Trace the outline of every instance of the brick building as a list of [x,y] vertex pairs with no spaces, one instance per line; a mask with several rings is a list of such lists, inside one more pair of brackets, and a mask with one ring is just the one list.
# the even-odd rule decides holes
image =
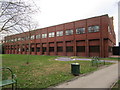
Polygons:
[[[22,33],[5,37],[5,41],[4,46],[6,55],[7,54],[29,54],[29,53],[33,55],[51,55],[70,56],[83,56],[88,57],[95,56],[104,57],[108,57],[112,55],[112,48],[115,44],[116,46],[116,40],[114,30],[113,21],[113,17],[109,17],[106,13],[106,15],[99,16],[81,20],[75,21],[57,25],[44,28],[35,30],[34,31]],[[29,44],[30,46],[30,53],[29,50]]]

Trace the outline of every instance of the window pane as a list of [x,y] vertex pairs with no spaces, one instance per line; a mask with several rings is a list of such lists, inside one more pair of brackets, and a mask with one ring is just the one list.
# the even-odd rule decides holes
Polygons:
[[72,35],[73,34],[73,30],[66,30],[66,35]]
[[100,52],[100,47],[98,46],[90,46],[89,48],[90,52]]
[[36,47],[36,52],[40,52],[40,47]]
[[38,34],[37,36],[36,34],[36,39],[39,39],[40,38],[40,34]]
[[76,34],[81,34],[85,33],[85,28],[77,28],[76,30]]
[[63,52],[63,47],[57,47],[57,52]]
[[77,46],[77,52],[85,52],[85,46]]
[[99,32],[99,28],[100,30],[99,26],[89,26],[88,28],[88,32]]
[[58,31],[56,36],[63,36],[63,31]]
[[50,32],[52,33],[49,33],[49,37],[54,37],[54,32]]
[[33,34],[31,37],[31,40],[35,39],[35,36]]
[[73,52],[73,46],[69,46],[67,47],[66,48],[66,52]]
[[54,52],[54,47],[49,47],[49,52]]
[[47,38],[47,34],[42,34],[42,38]]

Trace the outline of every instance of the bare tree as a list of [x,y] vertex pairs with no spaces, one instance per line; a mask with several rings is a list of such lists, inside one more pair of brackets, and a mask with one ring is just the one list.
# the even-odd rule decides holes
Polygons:
[[31,18],[31,14],[35,13],[37,10],[36,10],[30,5],[28,5],[24,2],[20,0],[19,1],[15,0],[11,1],[13,0],[6,1],[2,0],[4,1],[0,1],[0,8],[1,6],[0,11],[0,32],[5,31],[12,33],[21,32],[27,31],[29,29],[26,27],[30,26],[34,26],[32,25],[33,23]]
[[[33,30],[35,30],[37,25],[36,22],[33,21],[31,15],[37,12],[37,9],[29,4],[27,2],[27,5],[24,1],[20,0],[4,0],[0,1],[0,34],[3,33],[7,33],[11,34],[20,33],[22,32],[23,33],[27,31],[29,31],[29,35],[27,34],[29,41],[29,55],[30,53],[30,45],[31,35],[30,31]],[[26,63],[28,64],[28,59]]]

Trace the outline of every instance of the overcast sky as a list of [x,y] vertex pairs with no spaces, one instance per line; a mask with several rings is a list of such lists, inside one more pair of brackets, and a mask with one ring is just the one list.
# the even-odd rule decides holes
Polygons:
[[120,1],[120,0],[24,0],[28,3],[31,3],[39,8],[37,14],[33,15],[34,20],[38,22],[38,28],[42,28],[55,25],[60,24],[77,20],[84,19],[96,16],[98,16],[102,15],[107,14],[111,17],[112,15],[114,18],[114,27],[116,35],[117,42],[118,44],[118,1]]
[[[55,25],[64,23],[73,21],[77,20],[84,19],[96,16],[98,16],[102,15],[107,14],[111,17],[112,15],[114,18],[114,27],[116,35],[116,39],[118,40],[118,1],[120,0],[31,0],[32,3],[36,5],[39,9],[40,10],[38,14],[34,16],[34,18],[39,24],[39,28],[42,28]],[[118,41],[117,42],[118,44]]]

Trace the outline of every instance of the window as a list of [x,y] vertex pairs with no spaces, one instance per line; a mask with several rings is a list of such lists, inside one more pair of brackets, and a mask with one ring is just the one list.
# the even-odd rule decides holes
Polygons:
[[29,48],[26,48],[27,53],[29,50]]
[[57,52],[63,52],[63,47],[57,47]]
[[52,33],[49,33],[49,37],[54,37],[55,33],[54,32],[50,32]]
[[63,31],[57,31],[57,35],[55,36],[63,36]]
[[22,38],[18,38],[18,41],[22,40],[20,39]]
[[73,30],[66,30],[65,34],[66,32],[66,35],[72,35],[73,34]]
[[14,39],[11,39],[11,42],[14,42]]
[[21,50],[19,47],[18,49],[19,53]]
[[42,38],[47,38],[47,34],[42,34]]
[[54,47],[49,47],[49,52],[54,52]]
[[113,47],[109,46],[108,51],[111,52],[112,52],[112,48]]
[[89,25],[88,30],[89,33],[94,32],[99,32],[99,26],[90,26]]
[[34,48],[31,48],[31,52],[34,52]]
[[37,47],[36,50],[36,52],[40,52],[40,47]]
[[36,34],[36,39],[39,39],[40,38],[40,34],[38,34],[37,36]]
[[25,38],[23,37],[21,37],[21,40],[25,40]]
[[77,52],[85,52],[85,46],[77,46]]
[[100,47],[98,46],[90,46],[89,48],[90,52],[100,52]]
[[17,41],[17,38],[13,39],[16,41]]
[[22,48],[23,53],[25,50],[25,48]]
[[73,52],[73,46],[67,46],[66,48],[66,52]]
[[85,33],[85,28],[77,28],[76,30],[76,34],[81,34]]
[[35,36],[33,34],[31,37],[31,40],[35,39]]
[[29,36],[26,36],[26,40],[30,39],[29,38]]
[[111,35],[111,30],[109,25],[108,27],[108,31]]

